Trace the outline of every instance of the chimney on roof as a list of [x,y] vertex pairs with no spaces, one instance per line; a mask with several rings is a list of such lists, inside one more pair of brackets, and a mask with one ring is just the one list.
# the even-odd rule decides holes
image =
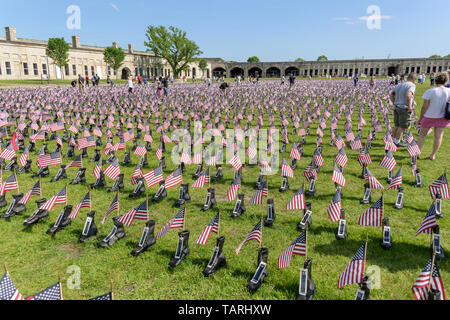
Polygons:
[[114,42],[112,43],[113,47],[118,48],[120,48],[118,46],[118,42]]
[[131,54],[135,53],[134,52],[133,45],[132,44],[128,44],[128,52]]
[[78,36],[72,36],[72,47],[75,48],[80,48],[81,44],[80,46],[80,37]]
[[16,33],[16,28],[14,27],[5,27],[6,39],[8,41],[15,41],[17,40]]

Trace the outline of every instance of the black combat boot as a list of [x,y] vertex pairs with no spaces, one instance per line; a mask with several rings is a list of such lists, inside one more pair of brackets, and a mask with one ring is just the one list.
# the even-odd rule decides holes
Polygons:
[[60,169],[58,170],[57,174],[53,179],[52,177],[51,182],[56,182],[65,179],[67,179],[67,174],[65,169],[66,167],[66,165],[61,165]]
[[215,193],[215,189],[213,188],[208,188],[208,190],[206,200],[204,205],[202,209],[202,211],[206,211],[212,208],[216,205]]
[[31,159],[27,159],[26,162],[26,164],[17,171],[18,174],[25,173],[30,173],[31,171],[31,167],[32,161]]
[[56,133],[54,132],[52,132],[48,140],[48,141],[52,141],[56,139]]
[[267,200],[267,206],[268,204],[267,211],[267,217],[264,223],[264,225],[269,227],[272,226],[275,220],[276,216],[274,206],[274,198],[273,200],[272,198]]
[[[360,288],[361,289],[358,289],[355,299],[356,300],[371,300],[370,296],[370,292],[372,281],[372,279],[368,276],[364,276],[363,278],[363,282],[359,284]],[[363,293],[363,296],[360,295],[360,293]]]
[[[312,300],[314,296],[316,289],[315,283],[312,279],[312,275],[311,271],[312,265],[312,261],[311,259],[307,259],[304,264],[304,268],[302,269],[305,269],[307,273],[307,275],[306,279],[304,279],[300,278],[300,284],[299,293],[297,297],[297,300]],[[301,277],[305,276],[304,275],[303,270],[300,274]]]
[[160,183],[160,187],[155,195],[152,199],[153,202],[158,202],[162,200],[167,197],[167,192],[165,188],[165,181],[161,181]]
[[433,229],[433,234],[434,232],[433,238],[433,242],[431,246],[431,251],[432,255],[434,250],[435,250],[435,256],[436,260],[444,260],[445,258],[444,250],[441,244],[440,229],[439,225],[436,225]]
[[38,172],[34,175],[33,174],[33,178],[43,177],[47,177],[50,173],[50,172],[48,168],[49,167],[43,167],[45,168],[40,168]]
[[145,147],[148,152],[152,151],[151,143],[147,141]]
[[82,149],[82,157],[86,159],[89,157],[87,148],[83,148],[85,149]]
[[4,170],[7,171],[9,170],[10,171],[18,170],[19,168],[19,166],[17,162],[17,157],[14,157],[7,166],[5,166]]
[[204,277],[209,277],[217,272],[219,268],[226,265],[226,260],[225,256],[223,252],[223,247],[225,239],[225,236],[221,236],[217,238],[217,243],[215,248],[214,248],[212,256],[209,262],[205,268],[203,272]]
[[13,199],[10,204],[7,211],[2,215],[1,214],[0,218],[10,218],[17,214],[26,210],[25,206],[23,204],[19,204],[19,202],[23,197],[23,193],[18,193],[20,194],[16,194],[12,195]]
[[116,192],[123,189],[124,188],[124,184],[123,180],[124,178],[124,174],[120,174],[116,180],[115,181],[113,187],[108,190],[108,193],[112,192]]
[[135,198],[141,196],[143,193],[144,195],[146,190],[145,185],[145,181],[143,177],[136,178],[137,184],[134,190],[130,195],[129,193],[129,198]]
[[43,143],[43,145],[41,149],[41,150],[43,153],[44,154],[48,154],[49,152],[47,143]]
[[391,231],[389,225],[389,219],[388,217],[384,217],[382,223],[382,237],[381,246],[384,250],[388,250],[391,249],[392,245],[392,240]]
[[47,230],[47,234],[52,235],[53,235],[61,230],[67,226],[71,224],[71,220],[69,217],[72,211],[73,207],[72,205],[67,205],[64,209],[60,214],[57,219],[54,225],[54,226]]
[[203,162],[200,164],[199,164],[193,176],[193,179],[198,179],[203,170]]
[[348,235],[347,226],[345,218],[345,209],[341,208],[340,213],[340,219],[339,221],[338,228],[335,234],[337,240],[339,240],[346,239]]
[[169,263],[169,266],[173,268],[177,266],[182,262],[185,257],[189,255],[190,251],[188,242],[190,233],[189,230],[185,230],[178,233],[179,236],[178,243],[176,251],[175,256]]
[[232,218],[237,218],[241,216],[242,214],[246,212],[244,200],[244,194],[238,194],[238,198],[237,198],[235,206],[232,213]]
[[73,157],[75,152],[74,147],[75,146],[69,145],[68,149],[64,157],[69,158]]
[[394,208],[397,209],[403,209],[404,205],[404,188],[400,187],[398,189],[398,193],[396,201],[394,205]]
[[145,154],[141,159],[141,164],[140,162],[141,168],[147,168],[149,164],[148,162],[147,153],[145,153]]
[[137,256],[142,253],[146,251],[156,243],[156,239],[154,234],[155,224],[155,220],[148,220],[145,227],[138,245],[131,253],[133,256]]
[[212,182],[215,182],[221,180],[223,177],[222,169],[222,165],[216,165],[216,170],[217,168],[216,175],[212,178]]
[[98,245],[99,248],[105,248],[112,245],[122,238],[124,238],[126,235],[123,223],[120,222],[119,219],[122,216],[117,216],[119,217],[114,217],[113,220],[114,225],[112,230],[109,235],[102,240]]
[[298,231],[302,231],[306,229],[306,228],[310,228],[311,224],[312,224],[311,209],[311,202],[306,202],[305,204],[304,215],[302,219],[298,225],[297,228]]
[[162,156],[162,157],[159,163],[158,167],[160,166],[163,168],[161,169],[166,169],[165,156]]
[[428,294],[428,299],[426,300],[442,300],[441,293],[440,291],[432,288],[430,288],[430,290]]
[[416,182],[414,186],[417,187],[422,187],[423,185],[423,183],[420,172],[420,169],[416,169],[416,175],[415,173]]
[[130,153],[131,152],[127,151],[125,153],[124,159],[122,165],[125,166],[126,166],[131,163],[131,158]]
[[134,139],[133,141],[133,145],[131,149],[132,153],[133,152],[136,150],[137,146],[137,139]]
[[94,155],[90,161],[91,162],[97,162],[99,161],[101,156],[100,151],[99,149],[95,149],[94,151]]
[[440,193],[441,192],[437,192],[435,198],[435,214],[437,219],[443,218],[442,207],[442,197]]
[[106,186],[106,182],[104,173],[101,170],[99,178],[96,180],[95,184],[91,185],[91,187],[95,189],[100,188]]
[[109,158],[106,161],[106,163],[111,164],[109,163],[113,163],[116,159],[115,154],[113,151],[110,151],[109,155],[110,154]]
[[57,143],[55,147],[52,151],[52,153],[60,152],[61,150],[61,146],[58,144]]
[[35,143],[36,142],[31,142],[30,140],[29,144],[30,142],[29,147],[29,152],[34,152],[36,150]]
[[80,168],[75,178],[70,184],[72,185],[76,185],[80,183],[85,183],[86,181],[85,172],[86,174],[86,168]]
[[297,167],[297,160],[296,159],[292,159],[291,166],[292,170],[295,170]]
[[258,179],[255,186],[256,189],[260,189],[264,181],[264,176],[262,172],[260,172],[258,178]]
[[176,207],[179,207],[183,205],[188,201],[190,201],[189,189],[189,185],[187,184],[181,184],[180,187],[179,193],[179,197],[176,203],[175,204]]
[[5,197],[6,195],[6,193],[2,195],[0,195],[0,208],[6,207],[7,206],[7,202]]
[[314,196],[314,195],[316,191],[316,182],[313,178],[312,180],[311,178],[308,190],[306,190],[305,195],[308,196]]
[[364,184],[365,190],[364,195],[362,200],[360,200],[360,203],[363,204],[368,204],[372,202],[371,193],[371,189],[370,191],[369,184],[367,183]]
[[86,241],[97,234],[98,233],[98,229],[96,225],[94,220],[95,216],[95,211],[92,211],[87,214],[87,216],[83,229],[82,233],[79,239],[80,244],[81,243]]
[[255,273],[252,278],[248,284],[248,288],[251,293],[253,293],[257,291],[260,287],[264,280],[268,275],[268,267],[267,263],[268,257],[268,248],[263,247],[259,249],[258,256],[258,268],[257,268]]
[[43,198],[36,201],[37,208],[31,216],[24,221],[24,226],[29,226],[34,224],[40,221],[41,219],[50,217],[49,216],[49,214],[48,210],[41,210],[40,207],[44,205],[47,201],[45,198]]
[[287,192],[285,191],[289,190],[290,185],[288,181],[288,178],[284,176],[283,177],[281,187],[279,188],[279,192]]
[[64,131],[62,138],[63,143],[64,142],[67,142],[69,140],[69,136],[67,132],[68,131]]
[[102,145],[102,141],[101,137],[97,137],[95,143],[97,147],[103,146]]

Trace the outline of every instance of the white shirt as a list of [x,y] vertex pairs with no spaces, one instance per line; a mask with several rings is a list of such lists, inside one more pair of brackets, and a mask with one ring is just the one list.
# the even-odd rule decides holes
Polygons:
[[133,84],[132,80],[128,80],[128,86],[129,88],[133,88]]
[[422,98],[430,101],[430,105],[427,111],[424,115],[424,117],[431,118],[444,118],[445,114],[445,106],[448,100],[450,102],[450,89],[443,87],[438,87],[427,90],[424,94]]

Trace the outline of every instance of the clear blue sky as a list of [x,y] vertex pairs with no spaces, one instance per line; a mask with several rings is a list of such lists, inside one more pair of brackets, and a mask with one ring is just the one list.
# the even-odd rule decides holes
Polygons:
[[[220,0],[181,0],[177,1],[163,0],[156,1],[152,0],[70,0],[2,1],[0,13],[0,27],[15,26],[19,37],[30,39],[46,40],[50,37],[63,37],[70,41],[72,34],[80,35],[82,45],[110,46],[113,41],[118,41],[121,48],[127,48],[128,43],[133,43],[135,49],[144,51],[145,32],[148,25],[173,25],[186,31],[189,37],[198,44],[206,57],[220,57],[226,60],[246,61],[249,56],[257,55],[262,61],[292,61],[299,57],[308,60],[314,60],[323,53],[330,59],[376,58],[397,57],[427,57],[433,54],[450,55],[450,0],[382,0],[324,0],[320,1],[292,0]],[[363,17],[368,15],[366,11],[369,5],[377,5],[381,10],[381,30],[369,30]],[[70,30],[65,26],[69,15],[65,12],[69,5],[78,5],[81,10],[81,30]]]

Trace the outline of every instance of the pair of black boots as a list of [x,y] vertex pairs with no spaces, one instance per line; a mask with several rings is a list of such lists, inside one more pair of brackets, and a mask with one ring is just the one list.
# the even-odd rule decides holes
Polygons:
[[112,231],[101,241],[103,242],[98,243],[98,247],[101,248],[105,248],[111,246],[117,242],[119,240],[125,237],[126,235],[124,227],[122,222],[119,221],[119,220],[121,216],[118,216],[113,218],[113,223],[114,225]]
[[[115,181],[113,185],[108,191],[108,193],[115,192],[116,192],[123,189],[124,187],[124,174],[120,174]],[[144,189],[143,192],[145,192],[145,187],[142,189]]]
[[261,286],[264,281],[264,280],[268,275],[268,248],[264,247],[263,247],[259,249],[258,254],[258,261],[257,259],[258,266],[252,278],[249,282],[247,286],[248,290],[252,293],[255,293]]
[[213,208],[216,204],[217,203],[215,197],[215,189],[213,188],[208,188],[207,192],[207,196],[204,204],[201,210],[203,211],[207,211]]
[[306,229],[309,229],[312,223],[311,210],[311,202],[306,202],[305,204],[304,215],[302,219],[299,223],[297,227],[297,231],[302,231]]
[[61,165],[61,166],[57,173],[55,177],[51,179],[51,182],[56,182],[67,178],[68,177],[66,171],[66,165]]
[[[23,197],[23,193],[12,195],[13,199],[8,209],[5,213],[0,216],[0,218],[10,218],[26,210],[26,206],[24,204],[20,204],[20,199],[21,201]],[[4,194],[2,197],[4,201]]]
[[105,186],[106,186],[106,182],[104,173],[101,170],[99,178],[96,180],[95,184],[91,185],[91,188],[96,189],[101,188]]
[[232,213],[232,218],[238,218],[243,214],[247,211],[246,210],[244,200],[245,195],[243,194],[238,194],[238,198],[237,198],[235,206]]
[[48,201],[44,198],[37,200],[36,201],[37,208],[31,216],[24,221],[24,226],[29,226],[33,225],[37,223],[41,220],[49,217],[49,213],[48,210],[42,210],[41,207]]
[[81,183],[85,183],[86,181],[85,172],[86,174],[86,168],[80,168],[78,172],[77,173],[76,177],[74,179],[70,184],[71,185],[76,185]]
[[71,218],[69,217],[72,211],[73,207],[72,205],[69,205],[65,207],[64,208],[59,215],[55,223],[51,228],[47,230],[47,234],[52,235],[53,235],[60,231],[64,228],[71,224]]
[[165,188],[165,181],[161,181],[160,183],[160,187],[155,195],[152,199],[153,202],[159,202],[163,200],[163,199],[167,197],[167,191]]
[[43,177],[47,177],[50,173],[49,169],[47,168],[49,167],[42,167],[44,168],[40,168],[38,172],[34,175],[33,174],[33,178]]
[[180,207],[184,205],[185,203],[190,201],[191,199],[189,192],[189,185],[187,184],[181,184],[179,192],[179,197],[176,203],[175,204],[176,207]]
[[[134,190],[130,195],[129,193],[129,198],[135,198],[145,194],[146,189],[145,186],[145,181],[143,177],[136,178],[137,184]],[[122,180],[122,189],[123,187],[123,174],[121,178]],[[116,189],[118,190],[119,186],[119,184]]]
[[19,168],[20,169],[16,172],[19,174],[24,173],[30,173],[32,171],[31,167],[32,161],[31,159],[27,159],[25,165],[23,167]]

